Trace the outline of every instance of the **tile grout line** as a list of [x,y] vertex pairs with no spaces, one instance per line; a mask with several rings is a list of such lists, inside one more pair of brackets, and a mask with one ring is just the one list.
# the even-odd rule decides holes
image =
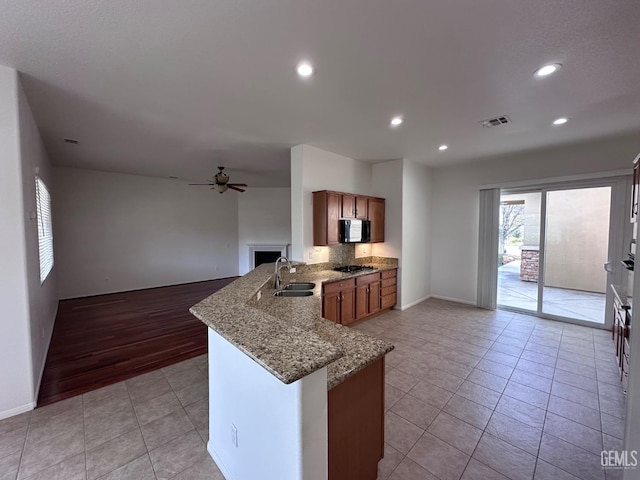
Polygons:
[[24,454],[26,449],[27,440],[29,435],[29,431],[31,427],[31,423],[33,416],[33,409],[30,413],[28,422],[27,423],[27,427],[22,449],[20,453],[20,459],[18,463],[18,468],[15,475],[15,478],[18,479],[22,467],[22,463],[24,458]]

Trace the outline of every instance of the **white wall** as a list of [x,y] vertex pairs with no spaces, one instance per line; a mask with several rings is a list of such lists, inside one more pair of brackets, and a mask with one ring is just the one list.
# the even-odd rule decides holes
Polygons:
[[61,299],[236,276],[238,269],[238,193],[231,191],[221,194],[204,187],[189,186],[183,182],[174,180],[70,168],[55,167],[54,174],[56,200],[53,206],[56,263],[60,266],[58,276]]
[[[36,396],[38,392],[56,317],[58,304],[57,266],[56,264],[44,283],[40,284],[39,248],[37,220],[31,219],[25,221],[25,240],[28,294],[29,298],[30,336],[32,363],[33,387]],[[38,174],[47,186],[54,202],[57,194],[53,190],[53,182],[50,162],[47,155],[25,94],[21,86],[18,87],[18,108],[20,132],[20,147],[23,178],[22,187],[25,218],[33,217],[36,211],[36,186],[34,170],[38,169]]]
[[248,244],[291,244],[291,188],[253,188],[238,196],[238,241],[239,263],[239,276],[248,273],[251,267]]
[[551,178],[593,174],[624,169],[631,172],[631,162],[640,149],[640,136],[630,136],[611,140],[502,157],[480,162],[433,169],[432,186],[431,253],[431,275],[432,295],[475,303],[477,285],[479,199],[479,186],[537,181],[542,182]]
[[372,177],[372,168],[371,164],[346,157],[306,145],[299,145],[292,148],[291,155],[292,253],[292,260],[303,261],[310,263],[320,263],[328,261],[328,248],[320,247],[313,248],[313,228],[312,191],[331,190],[366,195],[371,195]]
[[[328,434],[327,371],[326,366],[291,384],[285,384],[251,358],[211,329],[208,329],[209,361],[209,439],[207,448],[227,480],[277,479],[282,480],[325,480],[327,476]],[[232,441],[232,425],[237,428],[237,447]]]
[[401,308],[406,309],[428,298],[431,292],[431,250],[430,246],[431,232],[430,224],[431,210],[431,169],[426,166],[405,160],[403,164],[402,213],[402,255],[403,261],[400,269],[402,290]]
[[25,232],[22,190],[22,169],[20,155],[19,121],[17,108],[18,102],[18,78],[15,70],[0,66],[0,156],[2,160],[2,175],[0,175],[0,265],[0,303],[3,309],[0,336],[0,419],[30,409],[33,405],[32,363],[30,346],[28,284],[26,267]]
[[[398,258],[402,270],[402,250],[403,228],[403,159],[374,164],[372,168],[372,195],[385,199],[385,242],[371,244],[371,255],[385,257]],[[398,275],[398,304],[402,306],[402,276]]]
[[29,106],[15,70],[0,66],[0,155],[3,169],[0,178],[0,271],[0,300],[3,310],[0,326],[0,419],[29,410],[34,406],[57,308],[56,266],[43,285],[40,285],[37,225],[30,217],[35,211],[35,181],[34,168],[38,166],[40,175],[46,183],[50,181],[49,163]]

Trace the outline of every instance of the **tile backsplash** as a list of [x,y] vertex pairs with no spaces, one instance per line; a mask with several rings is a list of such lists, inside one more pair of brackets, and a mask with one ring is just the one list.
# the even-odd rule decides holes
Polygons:
[[355,261],[355,253],[356,245],[352,243],[345,243],[329,247],[329,263],[332,263],[344,265],[353,264]]

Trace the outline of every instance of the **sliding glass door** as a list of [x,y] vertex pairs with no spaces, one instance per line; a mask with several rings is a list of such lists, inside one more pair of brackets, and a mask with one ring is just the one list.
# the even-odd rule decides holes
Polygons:
[[610,257],[609,250],[611,186],[600,187],[565,189],[546,192],[544,267],[542,271],[542,312],[549,315],[604,324],[608,274],[604,267]]
[[628,229],[626,217],[626,178],[608,181],[562,184],[534,189],[501,190],[499,212],[497,303],[498,307],[579,323],[606,325],[610,322],[611,299],[609,285],[623,276],[619,262],[623,256],[624,238]]

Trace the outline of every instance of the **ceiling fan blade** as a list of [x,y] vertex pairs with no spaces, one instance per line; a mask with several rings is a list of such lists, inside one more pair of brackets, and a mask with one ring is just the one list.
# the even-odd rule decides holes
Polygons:
[[231,183],[226,185],[233,186],[248,187],[248,185],[243,183]]
[[195,183],[191,184],[187,184],[191,186],[201,185],[205,185],[210,186],[215,184],[212,183]]
[[235,190],[241,192],[245,192],[245,190],[240,188],[235,187],[237,186],[231,185],[227,185],[229,189]]

